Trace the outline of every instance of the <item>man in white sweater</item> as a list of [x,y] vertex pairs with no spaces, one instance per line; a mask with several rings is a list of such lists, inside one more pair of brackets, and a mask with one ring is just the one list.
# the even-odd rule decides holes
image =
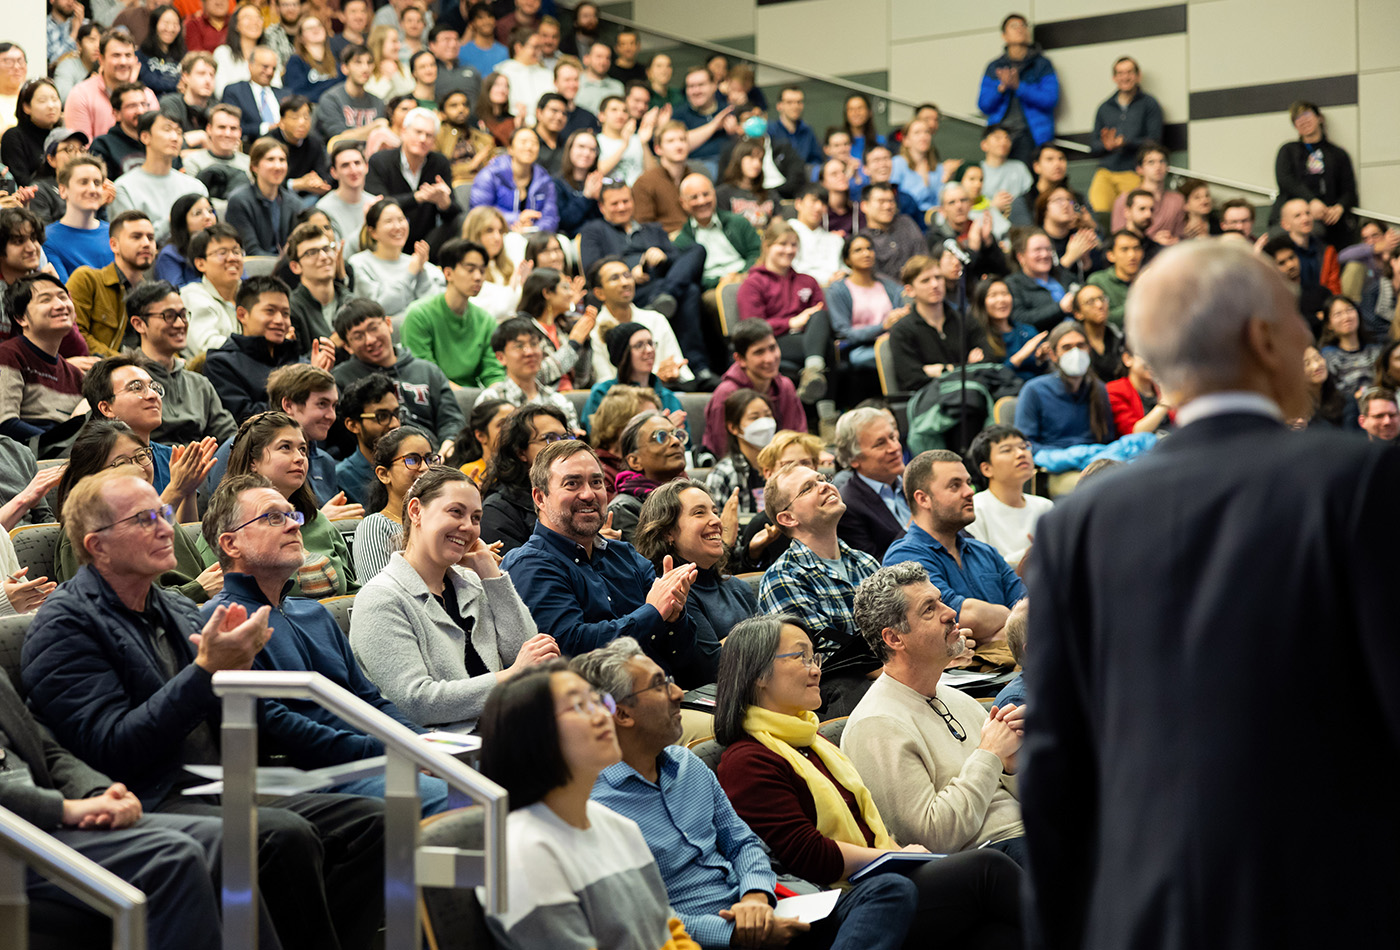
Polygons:
[[1005,852],[1024,866],[1025,853],[1020,808],[1013,776],[1023,728],[1021,707],[993,708],[989,715],[974,698],[939,680],[946,667],[967,649],[966,630],[959,627],[956,612],[943,603],[922,565],[906,561],[878,570],[861,583],[854,598],[854,616],[861,633],[884,668],[849,716],[840,747],[854,762],[889,830],[898,841],[922,844],[933,852],[948,853],[988,846]]
[[1021,431],[1011,426],[994,425],[988,427],[973,440],[968,453],[970,466],[987,482],[987,488],[973,496],[976,519],[964,529],[973,537],[995,547],[1011,566],[1018,568],[1030,550],[1036,522],[1054,506],[1050,499],[1024,493],[1025,485],[1034,474],[1031,446]]
[[146,149],[143,164],[123,174],[115,182],[116,196],[108,213],[113,217],[129,209],[144,211],[153,224],[158,246],[170,238],[170,209],[177,199],[188,194],[209,195],[206,186],[197,179],[173,168],[173,162],[179,156],[183,143],[183,130],[178,122],[161,112],[153,111],[142,114],[137,123],[138,137]]

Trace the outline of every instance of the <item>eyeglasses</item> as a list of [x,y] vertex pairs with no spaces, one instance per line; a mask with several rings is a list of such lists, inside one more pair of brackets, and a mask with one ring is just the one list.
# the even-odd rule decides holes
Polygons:
[[162,384],[152,381],[138,380],[132,380],[122,387],[121,391],[132,394],[139,395],[144,395],[148,390],[160,399],[165,395],[165,389]]
[[439,454],[425,455],[421,453],[408,453],[391,460],[391,466],[393,462],[403,461],[406,467],[410,469],[415,469],[422,465],[427,465],[429,466],[441,464],[443,457]]
[[822,486],[832,484],[831,479],[825,475],[819,473],[814,481],[805,485],[780,511],[785,511],[792,506],[795,502],[811,492]]
[[305,517],[303,513],[295,510],[290,512],[274,510],[262,514],[231,529],[229,533],[235,532],[256,522],[265,520],[270,527],[277,528],[282,527],[289,521],[300,527],[305,524]]
[[561,441],[572,440],[576,438],[571,432],[560,432],[558,433],[547,433],[541,436],[531,439],[528,444],[533,444],[541,442],[545,444],[551,444]]
[[187,310],[171,308],[161,311],[154,311],[141,314],[145,319],[150,319],[159,317],[168,323],[173,324],[179,322],[188,323]]
[[673,439],[679,442],[683,447],[688,445],[690,440],[688,432],[683,429],[658,429],[653,432],[649,438],[650,441],[662,446],[666,445]]
[[670,675],[666,675],[661,681],[655,682],[648,686],[626,695],[615,701],[615,703],[625,702],[630,699],[643,693],[654,690],[663,689],[668,691],[671,686],[675,685],[675,681],[674,677]]
[[824,655],[819,653],[814,653],[810,654],[805,651],[797,651],[775,655],[774,659],[793,658],[799,658],[803,666],[809,670],[820,670],[824,663]]
[[960,742],[966,740],[967,735],[960,722],[956,719],[942,702],[935,697],[930,697],[927,702],[930,707],[943,719],[951,735]]
[[153,459],[154,452],[148,448],[141,448],[132,453],[130,456],[119,456],[112,461],[109,467],[114,468],[127,464],[131,464],[144,465]]
[[147,509],[95,529],[92,533],[98,533],[128,522],[132,522],[143,528],[152,528],[158,520],[163,520],[172,526],[175,522],[175,512],[173,507],[168,504],[159,508]]
[[206,255],[207,259],[222,263],[231,258],[240,259],[244,258],[244,252],[240,249],[224,249],[210,253]]
[[616,702],[609,693],[590,692],[587,696],[574,698],[564,710],[556,712],[556,717],[566,714],[571,711],[587,718],[601,710],[609,716],[613,716],[616,712]]
[[359,419],[364,420],[372,419],[376,424],[383,425],[388,424],[391,420],[396,419],[403,421],[407,418],[406,412],[403,408],[395,409],[380,408],[372,413],[364,413],[359,416]]
[[298,260],[304,260],[315,257],[322,256],[329,258],[333,258],[339,250],[340,245],[334,242],[329,244],[306,249],[300,253]]

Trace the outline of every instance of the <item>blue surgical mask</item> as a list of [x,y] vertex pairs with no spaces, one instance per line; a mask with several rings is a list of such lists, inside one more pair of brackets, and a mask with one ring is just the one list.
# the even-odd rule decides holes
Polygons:
[[745,120],[742,127],[744,134],[750,138],[761,138],[766,134],[767,126],[766,120],[760,116],[754,115]]

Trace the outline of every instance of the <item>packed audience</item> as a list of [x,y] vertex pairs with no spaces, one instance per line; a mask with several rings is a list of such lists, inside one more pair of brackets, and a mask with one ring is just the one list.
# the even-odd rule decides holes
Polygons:
[[[718,56],[684,71],[630,30],[609,31],[593,3],[316,0],[195,0],[155,6],[50,2],[45,77],[26,82],[26,50],[0,42],[0,523],[8,533],[50,526],[52,576],[38,576],[0,532],[1,615],[27,621],[17,683],[0,676],[0,752],[27,769],[0,785],[0,802],[147,891],[152,947],[218,944],[216,884],[206,865],[223,841],[216,798],[184,795],[187,766],[219,762],[212,672],[246,668],[318,671],[411,729],[479,733],[482,770],[511,793],[509,911],[488,923],[503,945],[628,947],[1022,946],[1017,898],[1026,859],[1015,773],[1024,725],[1025,573],[1039,518],[1054,505],[1046,476],[1129,460],[1172,432],[1176,410],[1121,329],[1132,287],[1160,250],[1183,241],[1243,239],[1284,277],[1314,338],[1301,367],[1313,409],[1290,423],[1400,436],[1400,230],[1357,217],[1356,176],[1315,103],[1294,102],[1272,209],[1214,200],[1205,181],[1171,181],[1161,111],[1130,56],[1111,63],[1112,93],[1096,111],[1087,198],[1069,185],[1067,153],[1053,141],[1060,82],[1023,16],[1007,16],[977,99],[988,123],[977,155],[942,154],[936,105],[884,130],[865,96],[848,96],[840,123],[820,133],[805,122],[803,88],[759,89],[750,66]],[[259,808],[260,917],[285,947],[369,947],[382,914],[383,781],[370,777]],[[264,701],[261,731],[272,752],[306,769],[379,755],[381,744],[310,703]],[[773,912],[781,895],[840,886],[830,914],[809,924]],[[450,807],[442,781],[418,777],[424,816]],[[344,633],[323,599],[354,597]]]

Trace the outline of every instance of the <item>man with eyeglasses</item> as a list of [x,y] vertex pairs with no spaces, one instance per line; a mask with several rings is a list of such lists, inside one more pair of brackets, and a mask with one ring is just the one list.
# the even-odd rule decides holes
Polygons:
[[287,245],[288,267],[301,281],[290,297],[292,321],[299,339],[329,338],[333,334],[335,317],[341,307],[352,298],[352,294],[337,273],[341,245],[331,231],[308,221],[296,227],[289,237]]
[[[284,596],[288,583],[302,566],[305,553],[301,532],[304,517],[261,475],[247,474],[226,480],[212,496],[202,524],[203,536],[224,571],[224,585],[219,595],[201,608],[201,616],[207,621],[219,607],[240,607],[251,616],[266,606],[270,608],[269,621],[277,634],[254,659],[253,669],[319,673],[416,733],[425,731],[403,715],[362,671],[350,650],[349,642],[326,607],[313,598]],[[304,769],[339,764],[385,754],[383,742],[349,725],[315,702],[292,700],[266,700],[261,709],[270,728],[295,741],[293,764]],[[420,774],[417,778],[423,818],[447,809],[448,788],[441,779]],[[383,773],[332,787],[329,791],[380,798],[386,793]]]
[[838,525],[847,508],[839,490],[825,476],[805,465],[787,462],[771,474],[765,484],[764,503],[767,517],[792,543],[762,577],[758,601],[763,612],[792,614],[803,620],[824,663],[821,685],[823,719],[849,714],[877,674],[880,665],[859,634],[851,609],[857,585],[878,569],[879,563],[872,555],[849,546],[838,537]]
[[368,502],[371,481],[375,478],[374,450],[380,438],[403,425],[404,416],[395,382],[387,375],[374,373],[349,384],[342,394],[340,407],[344,426],[356,439],[355,449],[336,465],[336,480],[341,490],[351,502],[362,505]]
[[[272,635],[267,605],[250,615],[240,606],[220,607],[202,621],[193,602],[156,586],[160,575],[174,566],[173,533],[181,529],[152,486],[131,467],[123,466],[82,479],[66,499],[64,525],[82,568],[50,596],[30,629],[21,658],[22,681],[32,709],[64,746],[132,791],[145,811],[218,820],[222,810],[217,796],[183,796],[182,789],[204,781],[184,770],[190,764],[219,765],[220,702],[210,685],[214,672],[249,669]],[[383,910],[383,803],[359,796],[313,793],[263,800],[257,816],[261,893],[282,946],[368,948],[378,929]],[[306,744],[276,721],[262,721],[263,736],[295,754]]]
[[145,280],[135,286],[127,296],[126,303],[129,319],[140,340],[140,346],[126,353],[143,357],[151,379],[164,388],[162,418],[150,437],[154,442],[169,444],[197,441],[208,435],[221,442],[232,437],[238,426],[223,406],[212,384],[202,374],[189,372],[179,354],[185,347],[189,320],[182,298],[174,286],[164,280]]
[[[60,349],[74,325],[75,309],[66,287],[52,274],[41,273],[15,280],[4,293],[4,311],[11,324],[22,333],[0,344],[0,433],[32,446],[41,459],[51,443],[68,441],[81,423],[72,421],[82,401],[82,372],[60,356]],[[43,437],[59,426],[63,427],[48,438]]]
[[901,841],[921,845],[936,853],[954,853],[986,846],[1004,852],[1024,866],[1026,852],[1014,775],[1023,731],[1023,708],[1012,706],[985,711],[978,701],[942,680],[943,671],[968,650],[966,629],[960,628],[957,612],[941,598],[940,591],[919,563],[905,562],[883,567],[862,582],[855,596],[854,611],[862,636],[883,665],[882,672],[849,716],[840,746],[855,764],[891,834]]
[[[377,302],[358,296],[342,307],[336,315],[335,331],[352,357],[335,366],[335,380],[343,391],[371,374],[382,374],[397,385],[398,399],[415,426],[435,435],[439,450],[446,454],[465,421],[446,371],[430,359],[418,358],[405,347],[394,345],[392,323]],[[481,344],[483,348],[488,347],[491,326]],[[489,381],[494,381],[505,374],[499,368]],[[488,353],[492,363],[498,366],[493,354]],[[490,325],[494,322],[483,314]]]
[[329,370],[335,365],[335,345],[326,337],[310,339],[310,359],[304,356],[304,343],[291,338],[292,323],[289,290],[281,280],[272,276],[255,276],[241,282],[236,296],[237,318],[242,332],[231,334],[221,347],[209,351],[204,372],[213,384],[225,407],[240,423],[255,414],[267,410],[266,383],[271,372],[281,366],[304,362]]
[[545,446],[531,465],[530,479],[539,521],[526,543],[507,554],[500,568],[511,577],[541,631],[552,635],[564,655],[581,653],[604,645],[621,636],[634,636],[648,656],[667,669],[685,689],[715,682],[715,659],[697,646],[695,627],[684,611],[689,591],[698,574],[694,564],[673,565],[668,555],[661,573],[627,543],[602,536],[607,496],[601,465],[590,446],[580,440],[566,439]]
[[912,560],[922,565],[950,608],[956,611],[964,627],[975,640],[978,658],[991,666],[1011,665],[1009,650],[1005,647],[1003,629],[1011,607],[1027,593],[1024,584],[997,549],[964,533],[976,517],[973,486],[961,455],[948,450],[930,450],[915,457],[905,470],[904,489],[914,516],[905,536],[893,543],[883,557],[886,566]]
[[477,399],[476,405],[485,400],[502,399],[517,407],[532,402],[552,406],[564,413],[569,425],[576,432],[583,434],[573,403],[552,387],[540,381],[537,376],[543,358],[542,335],[530,317],[513,317],[503,322],[492,334],[491,345],[497,359],[505,369],[506,378],[483,389]]
[[203,277],[195,282],[186,284],[179,290],[188,312],[189,327],[184,355],[189,358],[221,346],[239,329],[236,299],[244,268],[244,253],[241,234],[234,226],[222,221],[218,221],[191,236],[187,262]]
[[1122,328],[1126,302],[1131,283],[1136,279],[1144,261],[1144,245],[1142,236],[1124,228],[1112,234],[1110,247],[1105,256],[1112,267],[1097,271],[1088,277],[1087,282],[1103,291],[1108,300],[1108,318],[1115,326]]

